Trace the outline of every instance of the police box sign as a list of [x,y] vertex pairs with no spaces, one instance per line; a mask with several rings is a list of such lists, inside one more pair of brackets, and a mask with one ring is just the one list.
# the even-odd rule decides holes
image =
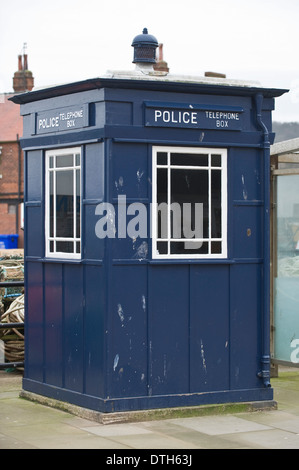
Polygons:
[[54,110],[39,112],[35,113],[34,125],[33,134],[42,134],[72,130],[78,129],[89,126],[89,121],[88,104],[84,104],[82,105],[74,106],[56,109]]
[[192,104],[164,103],[145,102],[145,126],[156,127],[170,127],[194,129],[208,129],[231,130],[241,130],[243,125],[243,108],[230,106],[225,107],[221,106]]

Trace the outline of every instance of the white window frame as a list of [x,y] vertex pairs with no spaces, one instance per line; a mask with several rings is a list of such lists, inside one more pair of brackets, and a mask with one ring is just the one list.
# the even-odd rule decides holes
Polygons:
[[[74,147],[70,148],[56,149],[46,151],[45,155],[46,159],[45,197],[45,256],[50,258],[69,259],[81,259],[82,247],[82,228],[81,226],[82,212],[82,152],[81,147]],[[74,216],[74,237],[56,237],[56,197],[54,196],[54,232],[53,236],[50,236],[50,172],[55,176],[56,172],[69,170],[73,170],[73,185],[74,211],[76,211],[76,170],[80,169],[80,236],[76,236],[76,217]],[[53,157],[54,162],[56,156],[70,155],[73,154],[73,166],[57,167],[55,163],[53,168],[50,168],[50,157]],[[73,252],[69,253],[58,251],[56,251],[56,242],[64,242],[64,241],[73,243]],[[75,156],[80,154],[80,165],[77,166]],[[76,253],[76,244],[80,241],[80,253]],[[54,195],[56,194],[56,187],[55,178],[53,176],[54,191]],[[50,252],[50,243],[53,242],[54,250]]]
[[[152,212],[151,216],[152,224],[152,259],[210,259],[227,258],[227,149],[223,148],[207,148],[185,147],[174,147],[154,146],[152,150]],[[167,239],[163,238],[157,239],[158,224],[157,221],[157,168],[167,168],[168,176],[168,192],[167,201],[169,206],[171,191],[170,184],[171,180],[170,175],[171,168],[178,168],[192,170],[200,170],[205,169],[208,171],[209,193],[209,234],[208,238],[175,239],[170,237],[170,210],[168,207],[168,232]],[[221,170],[221,238],[211,238],[211,170]],[[204,254],[170,254],[170,241],[204,242],[208,242],[208,253]],[[204,167],[176,165],[170,165],[170,153],[203,154],[208,154],[208,165]],[[168,254],[159,254],[157,247],[158,241],[163,242],[167,241],[168,245]],[[157,165],[157,156],[159,152],[167,153],[167,165]],[[216,155],[221,155],[221,167],[211,166],[211,154]],[[211,253],[211,242],[221,242],[222,249],[221,253]]]

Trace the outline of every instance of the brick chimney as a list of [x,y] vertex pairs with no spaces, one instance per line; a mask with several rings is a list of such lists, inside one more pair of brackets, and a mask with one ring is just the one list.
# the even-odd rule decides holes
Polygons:
[[166,72],[168,73],[169,71],[168,63],[163,60],[163,44],[160,43],[159,46],[159,54],[157,62],[155,63],[153,67],[155,71]]
[[13,88],[15,93],[30,91],[34,88],[34,78],[31,71],[28,70],[28,58],[27,54],[23,53],[23,56],[21,55],[18,56],[18,71],[14,72],[13,83]]

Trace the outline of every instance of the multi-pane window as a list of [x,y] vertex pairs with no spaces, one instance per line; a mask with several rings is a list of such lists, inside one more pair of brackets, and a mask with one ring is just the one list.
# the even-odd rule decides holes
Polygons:
[[81,258],[81,147],[67,149],[51,150],[46,152],[46,256],[62,258]]
[[153,258],[223,258],[227,257],[227,162],[227,149],[161,147],[153,147],[153,171],[152,238]]

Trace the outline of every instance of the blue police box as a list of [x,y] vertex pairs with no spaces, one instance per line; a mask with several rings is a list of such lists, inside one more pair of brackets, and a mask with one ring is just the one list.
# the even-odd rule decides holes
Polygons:
[[214,77],[179,77],[155,69],[155,51],[159,42],[145,30],[133,40],[135,70],[112,72],[103,77],[48,88],[14,96],[11,100],[21,105],[24,127],[22,142],[25,158],[25,249],[26,333],[23,390],[105,413],[235,402],[272,402],[273,390],[270,385],[269,256],[269,224],[270,146],[274,138],[271,127],[271,112],[274,108],[274,99],[287,91],[265,88],[253,83]]

